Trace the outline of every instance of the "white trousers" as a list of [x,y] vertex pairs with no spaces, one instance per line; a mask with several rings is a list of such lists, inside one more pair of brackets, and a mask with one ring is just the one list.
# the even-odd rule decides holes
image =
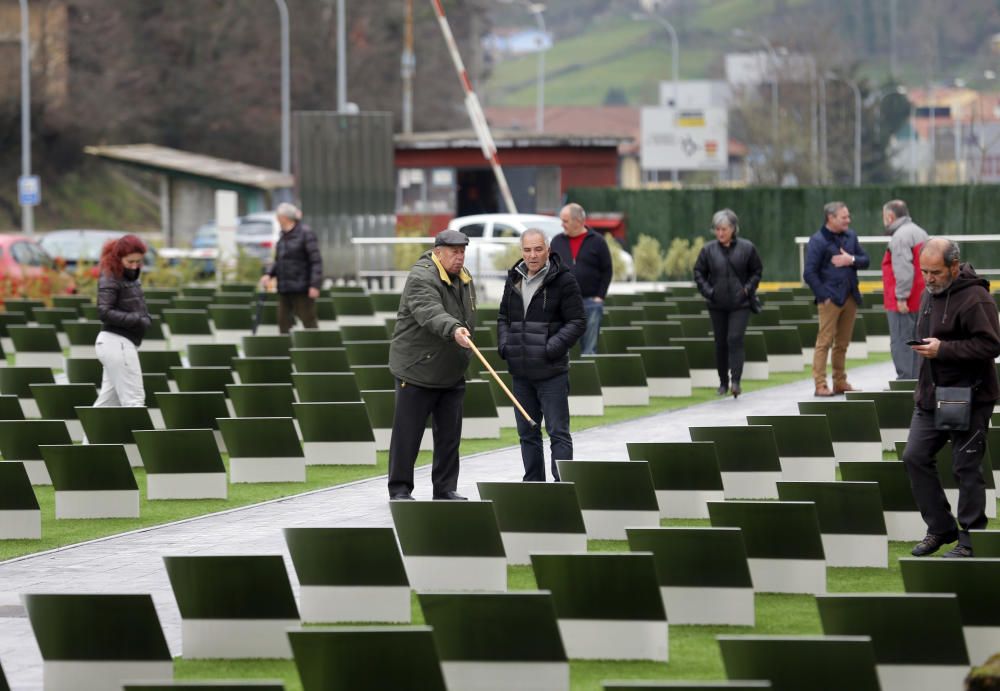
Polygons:
[[103,375],[101,389],[94,406],[99,407],[103,406],[140,407],[145,406],[145,394],[137,348],[130,340],[117,334],[101,331],[98,335],[95,344],[96,355],[103,367]]

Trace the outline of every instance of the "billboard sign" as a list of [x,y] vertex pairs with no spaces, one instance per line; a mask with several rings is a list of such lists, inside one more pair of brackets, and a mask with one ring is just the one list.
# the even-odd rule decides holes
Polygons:
[[644,107],[641,112],[641,167],[645,170],[725,170],[728,164],[728,116],[725,108],[690,108]]

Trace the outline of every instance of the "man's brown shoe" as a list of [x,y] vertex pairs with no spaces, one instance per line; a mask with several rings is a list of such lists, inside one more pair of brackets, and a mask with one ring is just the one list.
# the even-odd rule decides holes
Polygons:
[[822,385],[816,387],[814,394],[817,397],[831,397],[835,395],[826,385]]
[[835,385],[833,391],[835,395],[843,394],[847,392],[860,391],[848,383],[841,385]]

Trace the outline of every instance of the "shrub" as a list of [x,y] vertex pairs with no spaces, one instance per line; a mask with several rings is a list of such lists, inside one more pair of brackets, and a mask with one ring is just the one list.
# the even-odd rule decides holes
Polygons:
[[639,236],[638,240],[633,248],[633,255],[636,277],[641,280],[650,281],[657,281],[663,273],[665,260],[660,242],[655,238],[644,234]]
[[693,243],[686,239],[676,238],[672,241],[664,262],[664,271],[671,280],[687,280],[691,278],[695,262],[704,244],[704,239],[699,237],[695,239]]
[[618,241],[609,233],[604,235],[605,240],[608,246],[612,261],[613,275],[612,280],[618,281],[627,279],[627,269],[626,264],[622,256],[623,250]]

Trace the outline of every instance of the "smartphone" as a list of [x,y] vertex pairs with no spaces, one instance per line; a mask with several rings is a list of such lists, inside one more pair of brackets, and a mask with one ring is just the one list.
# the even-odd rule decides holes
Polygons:
[[906,345],[910,346],[914,346],[925,345],[928,343],[926,340],[908,340],[907,342],[906,340]]

